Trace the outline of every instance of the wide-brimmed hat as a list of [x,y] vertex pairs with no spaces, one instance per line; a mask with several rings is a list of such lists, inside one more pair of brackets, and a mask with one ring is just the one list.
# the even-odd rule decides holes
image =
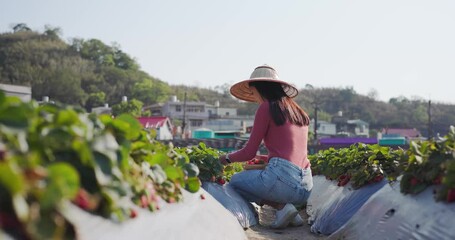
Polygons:
[[251,102],[255,102],[256,100],[253,95],[253,93],[249,85],[252,82],[260,82],[260,81],[280,83],[284,91],[288,97],[292,98],[298,95],[298,91],[296,87],[284,81],[280,80],[277,74],[275,69],[267,65],[262,65],[255,68],[250,77],[250,79],[244,80],[233,85],[230,89],[231,94],[237,98],[243,100]]

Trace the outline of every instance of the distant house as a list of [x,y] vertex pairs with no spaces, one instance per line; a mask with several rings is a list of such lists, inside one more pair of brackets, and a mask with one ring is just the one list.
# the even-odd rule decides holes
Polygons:
[[382,138],[391,137],[403,137],[407,139],[414,139],[422,137],[421,132],[414,128],[383,128],[381,132]]
[[204,123],[203,127],[208,128],[216,132],[228,131],[245,132],[247,131],[247,126],[251,126],[255,120],[244,116],[240,117],[241,116],[229,116],[231,117],[226,117],[215,119],[210,119]]
[[360,137],[364,137],[368,138],[369,136],[369,124],[366,122],[362,120],[358,119],[353,119],[355,120],[347,120],[348,132],[349,132],[355,136]]
[[150,117],[139,117],[137,118],[144,128],[149,129],[155,129],[157,132],[157,140],[172,140],[173,136],[172,131],[173,127],[168,117],[158,116],[154,116]]
[[203,128],[207,128],[215,131],[215,135],[218,132],[234,131],[239,133],[245,131],[245,126],[252,125],[254,118],[251,116],[238,116],[236,108],[222,108],[217,100],[213,106],[204,102],[199,102],[189,101],[183,102],[178,100],[176,96],[172,96],[169,101],[144,107],[143,110],[150,110],[153,116],[164,116],[168,117],[173,121],[178,120],[182,122],[185,120],[187,130]]
[[[317,128],[318,138],[323,138],[328,137],[335,136],[337,132],[336,129],[336,124],[325,121],[318,121],[317,124]],[[314,120],[313,118],[310,122],[309,129],[310,132],[314,132]]]
[[338,136],[355,137],[364,137],[368,138],[369,136],[369,123],[366,122],[360,119],[347,119],[349,118],[343,116],[343,114],[340,110],[335,116],[332,116],[332,123],[336,125],[336,131]]
[[93,113],[96,113],[98,115],[103,114],[107,114],[111,115],[112,113],[112,109],[108,104],[104,104],[106,105],[99,107],[95,107],[91,109],[92,114]]
[[378,132],[379,145],[398,146],[404,146],[408,145],[410,141],[417,140],[421,140],[421,134],[417,129],[413,128],[383,128],[381,132],[379,134]]
[[210,112],[208,110],[208,105],[204,102],[199,102],[189,101],[183,102],[178,100],[176,96],[172,96],[170,100],[166,102],[143,107],[143,110],[150,110],[153,116],[164,116],[168,117],[173,120],[185,120],[188,127],[193,128],[198,128],[202,127],[204,123],[209,119],[209,114],[216,114],[211,107]]
[[31,87],[15,85],[5,84],[0,84],[0,91],[4,91],[7,96],[14,96],[18,97],[23,101],[30,101],[31,99]]

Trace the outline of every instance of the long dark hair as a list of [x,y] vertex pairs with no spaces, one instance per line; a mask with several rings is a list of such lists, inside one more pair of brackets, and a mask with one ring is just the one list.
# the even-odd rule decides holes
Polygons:
[[269,101],[269,108],[272,118],[276,125],[280,126],[284,124],[287,120],[291,123],[300,126],[308,126],[310,122],[309,118],[305,111],[291,98],[287,96],[282,87],[280,83],[264,81],[256,81],[251,83],[250,81],[249,86],[254,86],[262,97],[264,99]]

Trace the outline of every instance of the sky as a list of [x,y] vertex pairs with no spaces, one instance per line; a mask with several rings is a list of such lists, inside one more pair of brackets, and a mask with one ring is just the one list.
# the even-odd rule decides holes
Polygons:
[[274,67],[281,79],[303,89],[308,84],[316,88],[353,88],[357,93],[365,95],[376,93],[377,100],[387,101],[391,98],[403,96],[409,99],[422,99],[455,104],[455,0],[383,0],[379,1],[357,0],[234,0],[227,1],[215,0],[80,0],[76,1],[60,0],[0,0],[0,32],[9,32],[16,23],[25,23],[34,30],[42,32],[45,25],[62,28],[62,38],[68,41],[72,38],[99,39],[108,44],[118,43],[122,50],[134,58],[145,72],[170,84],[181,84],[209,88],[235,83],[248,78],[255,67],[264,64]]

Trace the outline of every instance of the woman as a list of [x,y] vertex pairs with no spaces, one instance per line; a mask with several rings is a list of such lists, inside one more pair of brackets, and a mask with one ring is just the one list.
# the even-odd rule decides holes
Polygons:
[[263,170],[249,170],[233,175],[229,184],[248,201],[253,202],[259,205],[267,204],[277,209],[276,220],[272,223],[271,228],[285,228],[289,223],[300,226],[303,222],[293,204],[300,205],[305,204],[310,194],[313,184],[310,164],[307,155],[307,146],[309,117],[295,102],[292,98],[298,94],[297,88],[279,79],[274,69],[266,65],[256,67],[249,79],[238,83],[231,87],[231,94],[242,100],[259,103],[259,107],[256,113],[253,128],[249,140],[243,149],[220,157],[220,161],[224,164],[247,161],[255,158],[260,145],[263,140],[268,152],[268,166]]

